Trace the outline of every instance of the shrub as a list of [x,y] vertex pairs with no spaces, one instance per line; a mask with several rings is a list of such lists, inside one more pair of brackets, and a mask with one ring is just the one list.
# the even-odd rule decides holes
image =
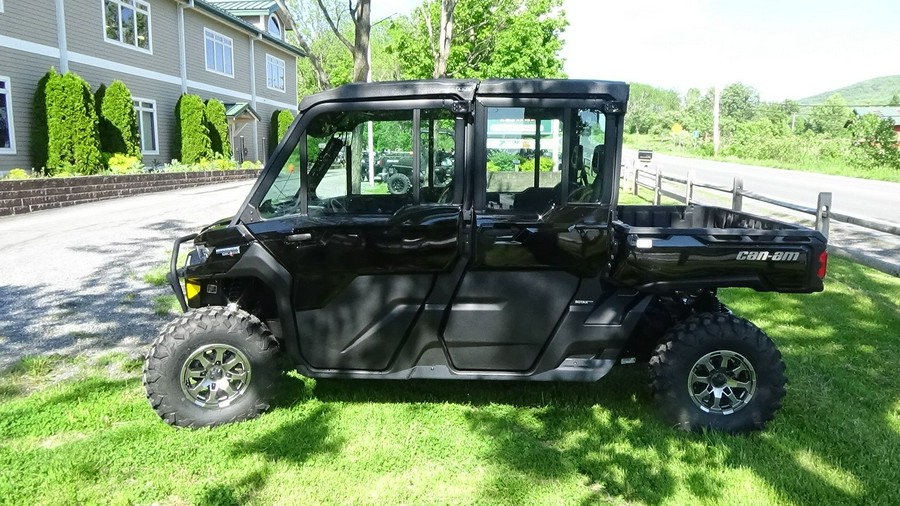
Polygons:
[[89,85],[80,77],[72,73],[52,75],[47,83],[46,92],[48,139],[47,170],[51,173],[59,169],[73,167],[76,172],[82,174],[94,174],[102,169],[97,116],[94,103],[94,98]]
[[228,121],[225,108],[223,103],[216,99],[209,99],[206,104],[205,112],[212,151],[226,158],[232,158],[232,149],[231,142],[228,130]]
[[271,120],[269,142],[268,141],[270,155],[272,154],[280,141],[287,132],[294,119],[293,114],[287,110],[277,110],[273,112]]
[[210,138],[205,116],[205,107],[201,98],[195,95],[183,94],[176,104],[176,119],[175,152],[178,159],[187,164],[195,163],[202,158],[207,158],[212,154]]
[[115,79],[108,88],[104,85],[100,85],[95,95],[95,102],[99,120],[99,126],[100,142],[102,151],[112,153],[119,153],[139,158],[141,154],[140,141],[138,131],[138,122],[131,93],[123,82]]
[[142,171],[144,167],[139,157],[119,153],[115,153],[108,159],[108,167],[111,172],[115,174],[129,174],[138,173]]
[[256,170],[261,168],[262,164],[257,161],[246,160],[240,165],[240,169],[249,170]]
[[488,161],[487,165],[489,171],[516,171],[518,164],[518,157],[514,154],[500,150],[494,150],[488,156]]
[[29,151],[33,167],[49,175],[49,171],[46,170],[47,164],[47,157],[49,146],[49,135],[47,119],[46,90],[47,84],[53,77],[58,75],[55,69],[51,68],[38,82],[33,99],[32,106],[32,122]]
[[27,179],[31,177],[28,172],[20,168],[12,168],[6,176],[6,179]]
[[[540,157],[540,163],[539,168],[540,172],[551,172],[554,168],[554,163],[552,159],[548,157]],[[521,157],[520,159],[519,157],[520,163],[518,166],[519,170],[526,171],[533,171],[534,165],[534,158]]]

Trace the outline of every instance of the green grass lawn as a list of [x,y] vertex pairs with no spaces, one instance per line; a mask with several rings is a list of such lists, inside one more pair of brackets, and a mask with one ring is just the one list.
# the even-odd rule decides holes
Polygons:
[[784,408],[766,431],[748,436],[678,433],[660,422],[645,386],[646,370],[643,366],[620,367],[596,384],[311,380],[290,373],[281,380],[273,410],[254,421],[212,429],[178,430],[163,423],[147,405],[140,379],[140,362],[117,354],[90,360],[80,357],[29,357],[0,378],[0,504],[564,504],[760,504],[900,504],[900,334],[900,280],[843,260],[833,259],[825,293],[809,295],[762,294],[747,290],[726,290],[721,297],[740,315],[751,319],[771,335],[784,354],[790,381]]

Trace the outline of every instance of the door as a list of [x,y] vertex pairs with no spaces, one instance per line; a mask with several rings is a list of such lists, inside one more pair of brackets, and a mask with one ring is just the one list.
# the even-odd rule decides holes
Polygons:
[[598,111],[577,108],[561,102],[495,99],[479,100],[475,109],[479,143],[476,159],[474,230],[471,262],[456,293],[443,335],[453,366],[463,370],[528,371],[537,361],[562,317],[566,313],[583,278],[597,276],[609,262],[609,200],[602,204],[603,167],[607,165],[604,146],[607,138],[605,116]]
[[[375,104],[337,107],[311,118],[302,137],[258,207],[262,220],[247,226],[294,276],[292,299],[301,353],[312,368],[325,369],[381,371],[389,368],[438,277],[449,275],[460,254],[461,186],[446,158],[461,150],[455,130],[463,124],[438,104]],[[402,157],[411,161],[412,169],[404,174],[404,185],[390,184],[393,173],[369,169],[383,159]]]

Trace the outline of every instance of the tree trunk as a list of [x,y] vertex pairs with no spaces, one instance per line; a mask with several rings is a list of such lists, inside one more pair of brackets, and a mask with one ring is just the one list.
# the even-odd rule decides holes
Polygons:
[[371,9],[371,0],[357,0],[356,6],[352,10],[353,18],[355,26],[355,42],[351,50],[354,62],[353,75],[353,82],[365,82],[368,80],[370,64],[369,59],[369,52],[371,21],[370,17]]
[[448,63],[451,45],[453,26],[453,13],[459,0],[442,0],[438,49],[433,76],[435,78],[441,78],[446,77]]

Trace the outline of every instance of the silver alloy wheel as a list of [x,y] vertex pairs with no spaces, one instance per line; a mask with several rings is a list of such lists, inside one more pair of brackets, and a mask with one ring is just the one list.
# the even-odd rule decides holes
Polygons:
[[181,384],[182,390],[189,400],[198,406],[210,409],[226,407],[246,392],[251,376],[250,362],[245,354],[236,348],[225,344],[212,344],[201,347],[190,356],[184,363],[181,370]]
[[687,384],[689,394],[693,402],[704,412],[720,415],[729,415],[745,407],[756,393],[757,379],[755,371],[750,362],[741,354],[726,350],[718,350],[709,353],[697,360],[691,369]]

